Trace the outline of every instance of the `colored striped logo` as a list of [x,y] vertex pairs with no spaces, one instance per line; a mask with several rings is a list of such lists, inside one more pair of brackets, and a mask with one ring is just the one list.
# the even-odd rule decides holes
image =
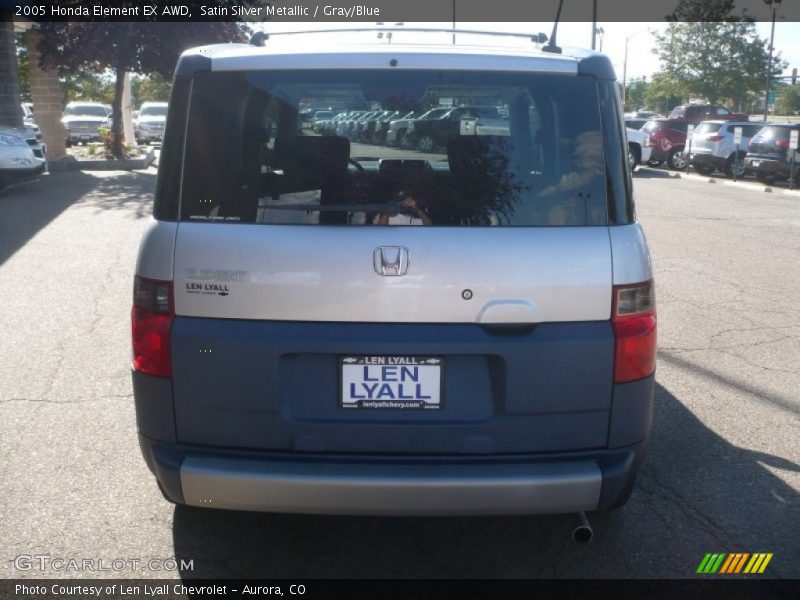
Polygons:
[[773,553],[707,553],[697,569],[696,573],[701,574],[759,574],[764,573],[767,566],[773,557]]

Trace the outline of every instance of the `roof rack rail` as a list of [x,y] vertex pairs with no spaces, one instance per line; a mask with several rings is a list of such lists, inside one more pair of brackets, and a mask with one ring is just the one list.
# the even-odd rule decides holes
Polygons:
[[544,44],[548,39],[547,35],[543,33],[532,34],[465,29],[441,28],[395,27],[371,27],[367,28],[353,28],[306,30],[269,32],[258,31],[250,37],[250,44],[257,46],[264,46],[267,39],[274,36],[311,34],[346,33],[365,32],[398,32],[431,33],[464,34],[519,38],[527,39],[536,44]]

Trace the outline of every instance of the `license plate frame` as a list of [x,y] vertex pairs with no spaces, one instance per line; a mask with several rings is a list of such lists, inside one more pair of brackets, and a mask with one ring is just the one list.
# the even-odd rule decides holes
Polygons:
[[[442,356],[399,355],[354,355],[340,355],[338,362],[338,407],[347,410],[416,411],[439,411],[443,409],[445,399],[444,390],[445,360]],[[365,383],[365,378],[370,377],[371,385],[379,386],[368,393],[366,388],[351,389],[350,384]],[[356,395],[354,401],[354,393],[369,394],[375,393],[375,397],[362,397]],[[387,373],[400,379],[382,379]],[[384,370],[384,367],[395,368],[394,372]],[[413,391],[413,395],[408,397],[409,390]]]

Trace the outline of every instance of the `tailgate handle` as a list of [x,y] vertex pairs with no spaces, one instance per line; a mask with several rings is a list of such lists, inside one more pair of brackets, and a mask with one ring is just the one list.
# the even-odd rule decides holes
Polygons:
[[493,300],[483,305],[476,315],[476,322],[488,326],[494,326],[513,329],[530,327],[543,321],[541,313],[533,303],[527,300],[503,299],[505,300]]

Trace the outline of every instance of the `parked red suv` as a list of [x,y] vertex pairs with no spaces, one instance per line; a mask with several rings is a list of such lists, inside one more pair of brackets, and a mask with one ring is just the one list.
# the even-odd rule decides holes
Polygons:
[[686,162],[684,151],[687,136],[688,126],[692,121],[679,119],[660,118],[649,120],[640,130],[649,135],[649,144],[652,149],[650,163],[660,163],[666,161],[669,168],[677,170],[685,168]]
[[737,113],[732,113],[722,106],[718,106],[706,104],[691,104],[689,105],[679,105],[672,110],[669,115],[669,119],[679,119],[691,122],[695,124],[705,120],[730,120],[745,121],[749,120],[749,115]]

